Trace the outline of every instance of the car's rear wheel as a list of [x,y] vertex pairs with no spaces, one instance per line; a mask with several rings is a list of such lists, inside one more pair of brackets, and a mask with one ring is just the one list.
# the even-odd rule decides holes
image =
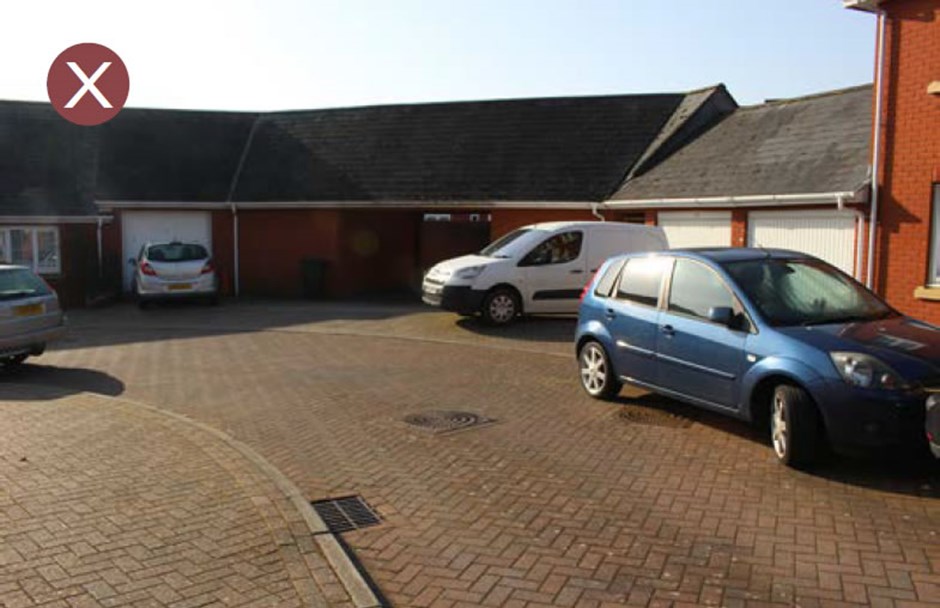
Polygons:
[[819,459],[822,438],[820,418],[815,405],[805,390],[794,385],[784,384],[776,387],[773,393],[770,411],[770,431],[774,452],[781,463],[796,468],[808,467]]
[[578,355],[579,369],[579,375],[582,387],[591,397],[599,399],[610,399],[620,392],[622,384],[616,376],[603,346],[597,342],[592,340],[585,343],[581,348]]
[[510,324],[520,312],[519,296],[512,290],[507,288],[497,288],[490,292],[484,300],[482,308],[482,317],[488,324],[500,326]]

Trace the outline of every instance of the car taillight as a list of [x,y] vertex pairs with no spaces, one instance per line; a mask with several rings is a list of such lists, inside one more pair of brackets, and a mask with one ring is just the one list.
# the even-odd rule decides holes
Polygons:
[[584,286],[580,295],[579,301],[583,301],[587,294],[597,275],[601,268],[598,268],[592,275],[588,282]]
[[140,270],[144,275],[153,276],[157,276],[156,272],[151,265],[147,262],[140,262]]
[[210,260],[206,262],[201,271],[201,274],[206,274],[214,272],[214,267],[211,260]]

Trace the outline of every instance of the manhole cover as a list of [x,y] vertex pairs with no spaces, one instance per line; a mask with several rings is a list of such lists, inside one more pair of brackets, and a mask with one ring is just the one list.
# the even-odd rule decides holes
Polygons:
[[361,496],[349,496],[340,498],[313,501],[310,503],[331,532],[336,533],[346,532],[376,525],[382,522],[373,509],[367,504]]
[[428,411],[423,413],[407,415],[403,420],[408,424],[437,434],[457,431],[492,423],[493,420],[471,412],[451,411]]
[[633,424],[678,428],[687,428],[691,426],[694,421],[686,415],[666,410],[655,408],[631,405],[623,405],[618,410],[616,416],[622,421]]

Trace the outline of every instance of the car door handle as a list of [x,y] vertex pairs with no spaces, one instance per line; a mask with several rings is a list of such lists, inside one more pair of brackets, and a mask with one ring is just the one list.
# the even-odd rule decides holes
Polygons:
[[669,337],[674,336],[675,332],[674,328],[670,325],[662,325],[661,330],[663,334]]
[[577,269],[569,270],[570,274],[582,274],[583,272],[583,270]]

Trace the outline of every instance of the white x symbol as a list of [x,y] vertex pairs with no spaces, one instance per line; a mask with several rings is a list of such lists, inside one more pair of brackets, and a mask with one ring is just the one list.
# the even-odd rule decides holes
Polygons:
[[104,108],[113,108],[108,100],[94,84],[100,77],[110,66],[112,62],[102,62],[98,68],[90,78],[85,74],[80,66],[74,62],[67,62],[68,66],[82,82],[82,86],[65,105],[64,108],[71,109],[84,97],[85,93],[91,93],[98,102]]

